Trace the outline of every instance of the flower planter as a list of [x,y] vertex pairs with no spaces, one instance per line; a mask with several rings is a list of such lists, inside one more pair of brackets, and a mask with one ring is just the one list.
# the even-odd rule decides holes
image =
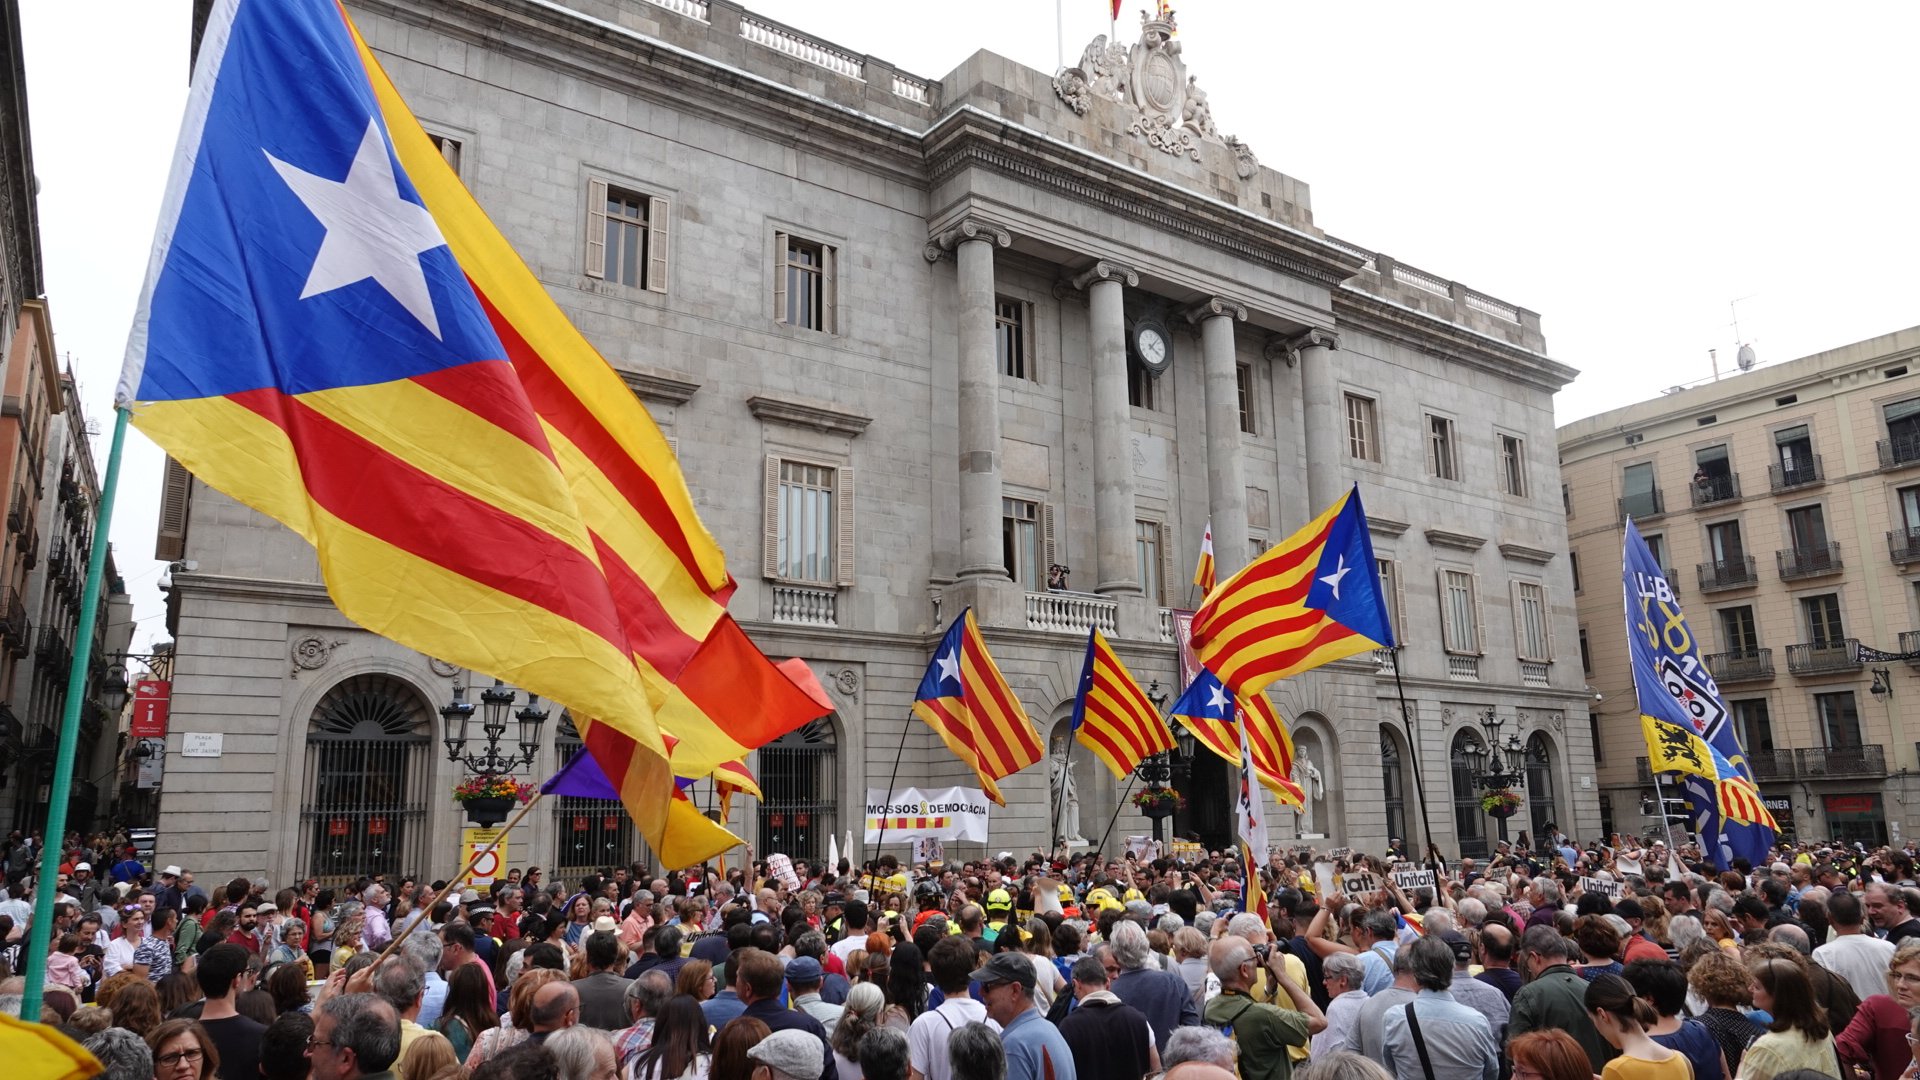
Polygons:
[[1168,817],[1174,813],[1175,805],[1172,801],[1158,801],[1142,808],[1143,815],[1152,821]]
[[1496,819],[1505,819],[1513,817],[1518,811],[1520,807],[1514,806],[1500,806],[1489,810],[1487,814]]
[[511,813],[515,802],[515,798],[502,796],[474,798],[465,800],[462,805],[469,820],[474,824],[481,827],[491,827],[504,822]]

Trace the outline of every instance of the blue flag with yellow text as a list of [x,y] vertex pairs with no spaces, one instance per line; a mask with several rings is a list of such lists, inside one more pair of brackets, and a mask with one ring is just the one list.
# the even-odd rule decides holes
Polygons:
[[1725,704],[1692,636],[1675,593],[1630,519],[1626,526],[1623,555],[1624,598],[1631,664],[1640,713],[1658,722],[1682,728],[1704,739],[1713,751],[1713,771],[1731,768],[1735,775],[1709,777],[1700,772],[1680,771],[1677,781],[1692,804],[1695,830],[1707,859],[1724,868],[1736,857],[1757,865],[1767,858],[1777,834],[1763,823],[1744,824],[1734,818],[1753,816],[1736,810],[1731,816],[1720,802],[1723,781],[1745,781],[1743,787],[1758,790]]

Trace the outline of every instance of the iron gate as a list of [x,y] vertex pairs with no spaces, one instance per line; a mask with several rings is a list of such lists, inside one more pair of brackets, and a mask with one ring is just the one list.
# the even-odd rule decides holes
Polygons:
[[837,829],[838,788],[837,777],[837,749],[830,720],[822,717],[758,749],[758,779],[765,797],[759,806],[760,851],[814,861],[824,858],[828,839]]
[[[555,849],[551,860],[555,878],[573,886],[582,877],[629,864],[636,860],[651,866],[652,854],[637,838],[635,826],[620,800],[561,796],[555,799]],[[566,736],[573,734],[570,715],[563,715],[561,737],[556,743],[556,760],[567,762],[583,748],[579,742]]]
[[398,875],[423,867],[429,830],[427,794],[431,786],[430,737],[420,728],[427,711],[409,686],[380,675],[351,677],[330,690],[316,709],[309,728],[297,860],[301,876],[317,878],[330,885],[372,872]]

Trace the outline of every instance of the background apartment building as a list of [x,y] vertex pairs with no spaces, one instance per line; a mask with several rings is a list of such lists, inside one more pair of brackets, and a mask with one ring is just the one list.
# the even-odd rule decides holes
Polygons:
[[1637,831],[1656,822],[1642,810],[1654,793],[1640,739],[1625,640],[1619,567],[1624,521],[1630,514],[1675,588],[1770,808],[1784,828],[1809,837],[1896,843],[1918,825],[1914,704],[1920,701],[1920,662],[1858,663],[1855,643],[1890,652],[1920,650],[1920,327],[1724,378],[1565,425],[1559,432],[1583,663],[1600,700],[1593,705],[1603,813],[1614,829]]

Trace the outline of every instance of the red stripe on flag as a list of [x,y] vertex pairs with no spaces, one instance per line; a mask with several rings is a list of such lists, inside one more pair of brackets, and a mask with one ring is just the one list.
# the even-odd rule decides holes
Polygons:
[[[542,453],[548,460],[557,462],[545,433],[528,403],[510,364],[458,366],[413,376],[411,381],[472,413],[493,426],[517,437]],[[484,372],[478,371],[482,366],[491,370]]]

